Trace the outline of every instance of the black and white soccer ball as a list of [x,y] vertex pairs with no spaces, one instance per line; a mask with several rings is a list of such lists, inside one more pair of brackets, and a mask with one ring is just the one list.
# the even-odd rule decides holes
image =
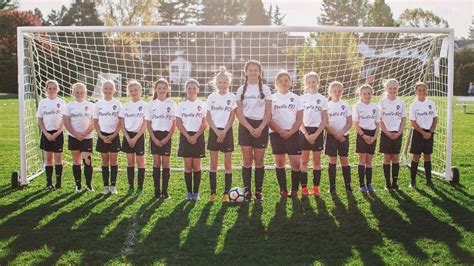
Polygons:
[[244,191],[243,189],[238,187],[233,187],[235,188],[230,189],[228,193],[229,198],[230,202],[241,203],[245,200]]

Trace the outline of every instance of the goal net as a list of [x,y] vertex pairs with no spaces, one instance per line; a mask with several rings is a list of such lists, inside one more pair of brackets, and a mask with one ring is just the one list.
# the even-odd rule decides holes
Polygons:
[[[126,85],[130,79],[138,80],[143,85],[145,101],[149,101],[153,92],[152,83],[161,77],[168,79],[172,87],[172,96],[178,104],[184,97],[184,84],[188,78],[195,78],[201,83],[199,96],[205,99],[214,89],[209,83],[221,66],[225,66],[233,75],[230,91],[235,92],[244,81],[243,64],[250,59],[256,59],[263,64],[263,81],[274,89],[274,77],[281,68],[287,70],[293,78],[293,91],[298,94],[303,93],[302,77],[306,72],[315,71],[321,76],[320,92],[327,96],[327,84],[335,80],[341,81],[345,87],[343,98],[353,105],[359,99],[355,92],[356,88],[365,83],[371,84],[376,92],[374,101],[378,102],[384,90],[382,85],[386,79],[395,78],[400,82],[399,95],[405,102],[408,108],[414,99],[413,85],[418,81],[423,81],[429,85],[429,97],[437,104],[439,120],[435,140],[433,159],[433,170],[440,175],[450,179],[452,126],[451,116],[453,45],[452,31],[447,29],[316,27],[211,26],[159,26],[155,27],[35,27],[19,28],[18,33],[21,169],[23,183],[41,173],[43,168],[43,159],[39,144],[40,131],[35,116],[38,101],[45,97],[44,86],[46,79],[56,79],[60,85],[60,96],[68,102],[72,100],[70,88],[73,83],[80,81],[87,85],[90,100],[100,98],[100,86],[104,79],[115,80],[118,90],[117,97],[123,102],[127,102]],[[178,140],[178,132],[173,139],[172,169],[182,169],[184,161],[176,156]],[[410,128],[408,121],[404,136],[403,163],[409,163],[409,153]],[[351,143],[350,162],[356,165],[355,134],[351,131]],[[237,146],[233,156],[233,164],[236,170],[240,168],[242,156]],[[266,166],[273,167],[270,145],[265,160]],[[151,158],[147,142],[147,169],[151,168]],[[70,162],[70,153],[65,149],[64,162]],[[202,161],[204,170],[209,166],[209,156]],[[375,164],[381,164],[381,155],[376,153]],[[98,167],[100,158],[95,152],[94,163]],[[120,156],[121,165],[125,163],[125,156]],[[323,155],[323,166],[327,162]]]

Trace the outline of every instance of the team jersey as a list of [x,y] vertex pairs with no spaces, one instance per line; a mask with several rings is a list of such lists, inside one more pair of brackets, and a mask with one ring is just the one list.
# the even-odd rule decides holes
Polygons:
[[[281,92],[277,92],[272,95],[272,119],[274,123],[284,130],[290,130],[296,122],[297,112],[303,110],[303,105],[300,99],[300,97],[292,92],[289,92],[285,94],[279,93]],[[271,133],[273,131],[270,129]]]
[[177,107],[176,103],[172,99],[168,98],[163,101],[156,99],[150,102],[147,107],[145,115],[145,120],[151,121],[151,127],[153,131],[169,131],[173,123],[173,119],[174,121]]
[[[352,116],[350,115],[352,115],[350,106],[344,101],[341,100],[337,102],[329,101],[328,102],[328,125],[337,132],[339,132],[346,126],[347,122],[347,118]],[[348,135],[349,129],[348,131],[344,133],[344,135]]]
[[[244,99],[242,103],[243,115],[247,118],[255,120],[262,120],[265,114],[265,100],[272,100],[271,92],[269,87],[265,85],[262,86],[263,93],[264,95],[264,99],[261,98],[260,92],[258,84],[248,84],[246,91],[244,95]],[[241,100],[241,95],[243,94],[243,90],[244,86],[240,86],[237,92],[236,96],[237,100]]]
[[122,104],[116,99],[112,99],[108,101],[106,100],[99,100],[95,105],[93,118],[98,119],[98,123],[101,131],[105,133],[114,133],[119,122],[119,114],[122,108]]
[[375,130],[377,127],[376,123],[380,122],[378,106],[372,103],[366,104],[360,101],[358,103],[354,105],[352,113],[352,119],[354,122],[358,122],[360,127],[363,129],[368,130]]
[[[93,121],[94,104],[85,100],[81,102],[73,101],[64,106],[63,111],[63,115],[69,117],[71,126],[76,132],[81,133],[87,130],[90,126]],[[93,130],[84,138],[88,139],[92,139],[93,135]],[[71,133],[67,134],[74,137]]]
[[304,108],[303,123],[304,127],[320,127],[322,120],[322,112],[328,110],[327,99],[319,93],[312,94],[310,93],[304,93],[300,98]]
[[131,101],[125,104],[119,113],[119,117],[124,119],[124,125],[126,130],[130,132],[138,132],[144,122],[145,111],[146,105],[142,100],[140,100],[136,102]]
[[420,128],[427,130],[431,128],[433,121],[434,118],[437,117],[437,111],[434,102],[428,99],[426,99],[422,102],[418,100],[415,100],[410,107],[410,120],[414,121],[418,124]]
[[197,98],[195,101],[186,100],[178,105],[176,113],[176,117],[182,118],[181,119],[184,127],[187,131],[192,132],[197,132],[202,124],[202,120],[206,115],[206,107],[204,102]]
[[229,92],[223,95],[217,92],[213,92],[208,98],[206,102],[207,111],[211,112],[211,117],[214,124],[217,128],[225,128],[228,122],[231,112],[236,109],[237,105],[236,104],[236,96]]
[[399,131],[401,120],[406,117],[406,108],[404,103],[401,99],[397,98],[395,100],[391,100],[387,98],[385,98],[380,101],[379,106],[380,118],[383,123],[385,127],[388,131]]
[[61,125],[62,119],[62,108],[66,105],[65,101],[57,97],[53,99],[47,98],[43,99],[40,101],[36,115],[37,118],[42,118],[46,131],[58,130]]

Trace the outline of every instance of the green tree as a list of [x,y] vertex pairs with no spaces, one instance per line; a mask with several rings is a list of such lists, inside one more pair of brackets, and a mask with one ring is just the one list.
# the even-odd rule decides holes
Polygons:
[[428,10],[426,10],[419,8],[414,9],[405,9],[398,19],[399,26],[408,27],[413,27],[417,28],[422,27],[447,27],[449,26],[447,21]]
[[367,11],[369,7],[367,0],[323,0],[321,9],[322,13],[318,20],[319,24],[324,25],[354,26],[358,26],[363,23],[366,19],[367,15]]
[[[274,25],[284,25],[284,19],[286,16],[286,14],[283,14],[281,11],[280,7],[277,4],[275,7],[275,11],[271,13],[270,14],[273,26]],[[270,7],[272,7],[271,5]]]
[[16,1],[8,0],[0,0],[0,12],[3,11],[10,11],[14,10],[18,8],[18,3]]
[[368,13],[366,26],[392,27],[395,26],[395,21],[392,14],[390,6],[385,3],[385,0],[375,0],[375,1],[370,7]]
[[260,0],[248,0],[247,4],[248,8],[246,14],[244,22],[245,25],[271,25],[272,21],[271,22],[271,18],[268,14],[265,9],[262,1]]
[[202,0],[201,7],[201,11],[200,18],[197,24],[204,25],[237,25],[242,23],[244,18],[245,12],[245,1],[225,0]]
[[472,21],[470,26],[469,29],[469,39],[474,39],[474,15],[471,20]]
[[[465,95],[467,92],[467,87],[470,82],[474,82],[474,72],[472,72],[472,66],[474,63],[474,48],[465,48],[455,53],[454,58],[454,95]],[[471,72],[468,71],[471,70]]]
[[74,25],[75,26],[88,26],[101,25],[105,24],[99,19],[99,13],[98,15],[95,2],[91,0],[76,0],[69,8],[60,21],[59,25],[66,26]]
[[47,19],[44,21],[43,22],[44,25],[49,26],[56,26],[63,25],[62,22],[64,17],[68,11],[68,8],[64,5],[63,5],[57,10],[53,10],[47,15]]

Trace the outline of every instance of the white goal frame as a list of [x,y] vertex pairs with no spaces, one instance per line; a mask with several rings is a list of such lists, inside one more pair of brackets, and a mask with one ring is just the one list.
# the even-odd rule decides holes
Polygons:
[[[24,33],[31,33],[62,32],[105,32],[109,31],[122,32],[233,32],[319,32],[317,33],[342,32],[377,33],[436,34],[446,34],[448,37],[448,51],[447,80],[448,84],[447,99],[446,136],[445,167],[445,172],[434,172],[434,174],[448,181],[453,180],[452,165],[453,113],[453,92],[454,70],[454,30],[451,28],[416,28],[394,27],[350,27],[328,26],[79,26],[56,26],[52,27],[17,27],[18,81],[19,105],[19,128],[20,158],[20,185],[27,185],[30,180],[41,174],[43,169],[27,177],[27,167],[25,123],[25,101],[23,96],[25,93],[24,67],[25,55],[25,50]],[[406,160],[403,164],[409,164]]]

